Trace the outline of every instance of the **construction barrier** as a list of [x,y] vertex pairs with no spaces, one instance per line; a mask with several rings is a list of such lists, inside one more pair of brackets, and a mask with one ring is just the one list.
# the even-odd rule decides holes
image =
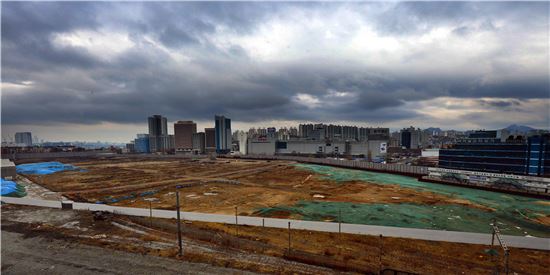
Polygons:
[[219,157],[264,160],[279,160],[296,161],[306,163],[335,166],[347,168],[359,169],[390,173],[400,174],[414,176],[423,176],[428,175],[428,167],[397,164],[389,164],[375,163],[357,160],[348,160],[324,158],[303,157],[297,156],[267,155],[244,155],[242,156],[219,156]]
[[[293,229],[297,229],[327,232],[338,232],[354,234],[371,235],[378,236],[382,234],[387,237],[397,237],[426,240],[489,245],[491,240],[491,234],[463,232],[421,229],[342,223],[340,228],[338,223],[271,218],[267,218],[246,216],[239,216],[236,220],[234,215],[227,215],[192,212],[181,212],[182,219],[192,221],[213,222],[217,223],[234,224],[237,219],[239,225],[259,226],[286,229],[290,221]],[[100,204],[82,203],[74,202],[72,208],[76,210],[99,211],[106,211],[122,215],[149,217],[152,213],[152,217],[173,219],[176,218],[176,211],[170,210],[164,210],[140,208],[123,207]],[[515,236],[503,235],[506,239],[508,246],[513,247],[546,250],[550,250],[550,238],[543,238]],[[3,203],[38,206],[61,209],[62,205],[61,201],[52,201],[36,199],[1,197]]]

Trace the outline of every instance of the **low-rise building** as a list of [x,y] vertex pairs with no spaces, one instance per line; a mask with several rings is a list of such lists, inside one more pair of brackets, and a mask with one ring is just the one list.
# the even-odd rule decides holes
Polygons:
[[366,141],[337,141],[329,142],[323,141],[302,139],[278,140],[264,136],[248,139],[248,147],[247,145],[248,154],[265,155],[318,155],[340,157],[359,157],[371,160],[375,158],[385,158],[387,147],[387,141],[378,140]]
[[150,151],[149,139],[149,135],[147,134],[137,134],[137,138],[135,139],[134,140],[134,151],[137,153],[149,153]]
[[261,137],[249,138],[247,141],[247,154],[268,155],[274,155],[276,151],[276,141],[277,140],[268,138],[265,136],[259,136]]

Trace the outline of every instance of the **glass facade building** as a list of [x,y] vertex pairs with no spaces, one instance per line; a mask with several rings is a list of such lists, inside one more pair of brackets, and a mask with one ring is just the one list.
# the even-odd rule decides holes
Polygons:
[[215,116],[215,133],[216,153],[221,154],[225,154],[231,151],[232,140],[231,123],[230,119],[223,116]]
[[544,135],[542,136],[534,136],[529,138],[527,144],[527,157],[528,155],[526,172],[530,175],[546,176],[550,176],[550,135]]
[[138,134],[136,139],[134,141],[134,151],[137,153],[150,153],[149,147],[149,135],[147,134]]
[[478,133],[469,138],[460,141],[449,148],[439,150],[439,167],[444,168],[503,173],[538,176],[550,176],[550,135],[536,136],[530,137],[526,140],[522,139],[510,139],[503,141],[498,138],[487,136],[482,136]]

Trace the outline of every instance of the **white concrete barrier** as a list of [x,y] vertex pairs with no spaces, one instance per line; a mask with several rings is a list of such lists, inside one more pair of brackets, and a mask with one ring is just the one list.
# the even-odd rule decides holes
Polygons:
[[[448,231],[381,226],[377,226],[360,224],[350,224],[342,223],[341,229],[343,233],[359,234],[366,235],[382,235],[388,237],[396,237],[426,240],[488,245],[491,241],[491,235],[479,233]],[[332,222],[307,221],[299,220],[268,218],[245,216],[237,216],[237,222],[242,225],[261,226],[264,221],[266,227],[287,229],[290,221],[292,229],[297,229],[327,232],[338,232],[338,223]],[[101,204],[81,203],[75,202],[73,205],[73,210],[106,211],[122,215],[150,217],[150,210],[145,208],[137,208],[113,206]],[[511,236],[505,235],[504,238],[509,247],[513,247],[546,250],[550,250],[550,238],[539,238],[533,237]],[[191,212],[181,212],[182,219],[192,221],[212,222],[230,224],[235,224],[236,220],[234,215],[211,214],[207,213]],[[55,201],[21,198],[1,197],[0,200],[5,203],[46,207],[55,208],[61,208],[61,201]],[[173,219],[176,218],[176,211],[172,210],[164,210],[152,209],[152,217]]]

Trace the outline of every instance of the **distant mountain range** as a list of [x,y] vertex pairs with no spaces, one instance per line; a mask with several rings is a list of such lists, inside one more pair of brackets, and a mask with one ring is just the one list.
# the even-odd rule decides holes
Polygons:
[[512,125],[509,126],[503,129],[513,133],[527,133],[532,130],[536,130],[535,128],[529,127],[529,126],[512,124]]

